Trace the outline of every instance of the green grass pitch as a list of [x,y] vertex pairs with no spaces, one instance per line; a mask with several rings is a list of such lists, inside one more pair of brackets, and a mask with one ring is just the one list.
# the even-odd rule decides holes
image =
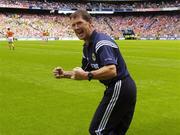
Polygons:
[[[62,66],[65,70],[70,70],[74,67],[81,65],[82,47],[82,41],[50,41],[47,43],[40,41],[15,41],[16,48],[15,51],[9,50],[6,42],[1,41],[0,44],[0,135],[88,135],[88,127],[94,112],[103,94],[104,86],[95,80],[90,82],[86,81],[77,81],[65,79],[61,80],[58,80],[53,77],[52,72],[53,68],[57,66]],[[180,135],[180,50],[180,41],[116,41],[119,45],[130,72],[136,82],[138,90],[138,98],[134,118],[127,135]]]

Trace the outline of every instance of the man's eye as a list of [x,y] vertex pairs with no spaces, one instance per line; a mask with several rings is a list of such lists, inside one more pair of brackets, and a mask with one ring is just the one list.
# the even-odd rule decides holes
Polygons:
[[83,22],[78,22],[77,25],[81,25],[82,23]]

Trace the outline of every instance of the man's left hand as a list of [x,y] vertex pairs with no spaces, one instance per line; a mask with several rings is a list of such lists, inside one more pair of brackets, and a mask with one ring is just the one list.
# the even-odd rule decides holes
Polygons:
[[73,69],[73,76],[70,78],[77,80],[87,80],[87,76],[88,72],[84,71],[81,67],[77,67]]

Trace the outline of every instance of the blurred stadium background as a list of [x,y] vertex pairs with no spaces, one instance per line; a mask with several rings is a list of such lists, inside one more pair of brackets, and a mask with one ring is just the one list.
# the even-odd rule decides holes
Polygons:
[[[98,30],[106,33],[116,40],[127,63],[130,72],[137,83],[138,91],[138,99],[134,118],[127,135],[180,135],[180,86],[179,82],[180,78],[180,0],[75,0],[37,0],[0,0],[0,135],[88,135],[88,129],[90,121],[103,93],[103,86],[94,80],[89,83],[88,81],[58,80],[54,79],[52,73],[52,69],[56,66],[60,65],[68,70],[80,65],[82,53],[82,41],[78,40],[69,25],[69,14],[78,9],[87,9],[92,15]],[[11,28],[17,41],[15,41],[16,50],[11,51],[8,48],[5,35],[7,28]],[[49,31],[49,42],[41,41],[43,31]]]
[[117,39],[131,38],[144,39],[180,39],[180,4],[179,0],[113,0],[78,0],[75,2],[72,0],[67,1],[63,0],[0,0],[0,38],[4,38],[3,37],[2,33],[5,32],[7,27],[10,27],[15,33],[16,39],[38,39],[41,37],[41,33],[45,30],[48,30],[50,39],[72,39],[77,38],[69,26],[69,20],[68,15],[78,9],[86,9],[93,15],[95,23],[99,30],[108,34]]

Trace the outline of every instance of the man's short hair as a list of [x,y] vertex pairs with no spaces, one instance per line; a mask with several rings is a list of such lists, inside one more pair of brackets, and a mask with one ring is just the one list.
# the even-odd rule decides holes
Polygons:
[[78,10],[76,11],[70,15],[70,19],[81,17],[83,17],[81,18],[88,22],[91,22],[92,20],[92,16],[85,10]]

